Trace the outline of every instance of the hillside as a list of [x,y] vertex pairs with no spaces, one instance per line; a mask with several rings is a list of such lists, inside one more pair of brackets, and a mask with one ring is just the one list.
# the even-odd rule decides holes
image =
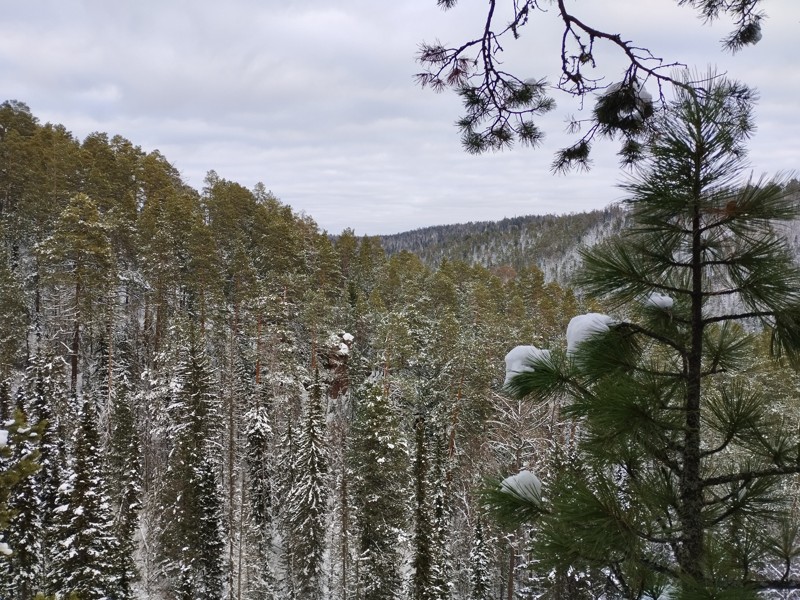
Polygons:
[[568,282],[579,262],[578,250],[582,247],[591,246],[601,239],[618,232],[625,226],[626,212],[616,204],[601,210],[561,215],[535,215],[510,218],[495,222],[472,222],[461,224],[434,226],[382,237],[381,242],[388,255],[404,251],[415,253],[429,267],[438,267],[442,261],[462,261],[490,268],[508,265],[517,271],[534,265],[543,272],[546,281]]

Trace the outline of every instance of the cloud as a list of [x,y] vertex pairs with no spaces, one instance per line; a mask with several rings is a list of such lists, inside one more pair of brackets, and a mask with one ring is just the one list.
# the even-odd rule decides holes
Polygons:
[[[456,43],[479,33],[486,5],[464,1],[448,12],[438,10],[434,1],[404,2],[293,0],[237,0],[225,3],[196,0],[109,2],[102,0],[41,0],[9,5],[0,24],[0,87],[8,97],[26,102],[41,120],[62,123],[80,138],[96,130],[123,135],[146,150],[159,149],[196,188],[210,169],[250,187],[260,181],[296,210],[306,212],[332,233],[351,226],[359,233],[386,233],[437,224],[549,212],[569,212],[603,207],[620,196],[613,184],[620,179],[613,144],[599,144],[592,173],[555,177],[548,173],[554,151],[572,140],[563,133],[565,116],[580,112],[579,103],[558,95],[559,108],[541,121],[548,135],[542,148],[475,157],[462,152],[454,122],[462,112],[454,94],[437,95],[414,86],[415,54],[422,40]],[[665,0],[632,3],[619,1],[575,6],[581,15],[627,33],[667,55],[704,69],[710,61],[760,88],[763,100],[756,111],[760,130],[752,145],[755,168],[768,172],[796,168],[798,155],[795,101],[798,69],[785,49],[792,46],[800,10],[794,0],[773,1],[761,44],[730,58],[720,53],[718,41],[727,30],[727,23],[704,29],[689,9]],[[531,24],[519,42],[506,44],[505,65],[527,76],[557,78],[560,29],[552,12],[533,15],[546,25]],[[609,66],[620,59],[608,53]]]

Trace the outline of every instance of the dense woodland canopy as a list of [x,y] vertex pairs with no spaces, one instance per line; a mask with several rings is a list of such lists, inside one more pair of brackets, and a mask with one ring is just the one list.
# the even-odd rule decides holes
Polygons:
[[0,106],[0,414],[11,435],[0,461],[3,473],[20,475],[35,462],[36,474],[3,487],[2,543],[9,554],[0,558],[0,597],[18,600],[75,592],[79,598],[445,598],[508,597],[535,584],[533,572],[526,569],[526,531],[504,531],[483,516],[476,496],[483,475],[512,472],[533,461],[552,441],[556,416],[500,396],[505,352],[519,341],[548,345],[580,308],[571,291],[544,279],[540,269],[522,264],[499,270],[446,259],[433,269],[408,251],[387,255],[377,239],[345,232],[334,238],[278,200],[261,184],[251,190],[210,172],[201,191],[190,188],[162,153],[146,152],[125,138],[96,132],[79,141],[65,126],[39,122],[23,103],[9,100]]
[[[21,102],[0,104],[0,418],[9,439],[0,439],[0,597],[17,600],[39,597],[192,599],[199,598],[422,599],[610,598],[608,573],[590,563],[564,570],[539,563],[531,550],[541,526],[534,520],[498,522],[481,501],[491,479],[532,468],[544,481],[555,478],[560,448],[570,448],[580,426],[560,402],[535,403],[504,393],[503,356],[518,343],[553,349],[564,345],[565,326],[576,313],[602,309],[554,280],[566,266],[543,274],[536,261],[575,249],[563,240],[570,235],[587,243],[618,229],[626,215],[620,208],[566,219],[536,218],[455,230],[460,244],[443,244],[425,254],[424,236],[447,238],[447,230],[426,230],[392,240],[355,236],[350,229],[333,238],[258,185],[251,190],[209,172],[203,190],[192,189],[159,151],[147,152],[123,138],[96,132],[79,141],[63,125],[41,124]],[[780,362],[754,360],[745,375],[775,401],[769,410],[797,429],[796,376]],[[754,328],[748,342],[760,349],[768,344]],[[402,248],[417,243],[424,259]],[[795,225],[787,225],[791,243],[797,248]],[[796,536],[788,538],[787,553],[795,552]]]

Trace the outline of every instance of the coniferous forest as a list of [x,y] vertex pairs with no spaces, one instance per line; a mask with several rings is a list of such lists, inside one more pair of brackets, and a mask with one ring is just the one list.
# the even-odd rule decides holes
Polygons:
[[63,125],[41,124],[22,102],[0,105],[0,419],[0,599],[397,599],[422,600],[795,598],[800,585],[800,451],[796,371],[800,358],[800,271],[790,239],[799,215],[797,182],[786,179],[743,180],[753,94],[742,85],[717,77],[703,94],[679,89],[627,184],[627,204],[599,216],[607,238],[583,253],[577,294],[535,265],[548,235],[561,245],[568,235],[596,238],[582,217],[536,220],[514,249],[479,235],[422,257],[397,247],[389,256],[378,238],[327,235],[308,216],[298,215],[260,184],[251,190],[209,171],[202,191],[189,187],[165,156],[100,132],[78,141]]
[[502,597],[530,585],[524,529],[504,530],[483,515],[478,496],[483,476],[517,472],[552,442],[555,414],[523,405],[498,393],[504,379],[503,358],[516,339],[545,346],[560,335],[579,305],[570,290],[546,281],[537,267],[499,270],[444,260],[435,270],[407,251],[387,256],[376,238],[358,238],[349,230],[334,238],[278,200],[262,184],[251,190],[209,172],[202,190],[191,189],[159,151],[145,152],[132,141],[98,132],[78,141],[65,126],[40,122],[22,102],[8,101],[0,105],[0,313],[0,415],[10,436],[1,459],[9,484],[2,487],[0,597],[15,600],[43,597],[112,598],[467,598],[477,577],[492,581],[486,597]]

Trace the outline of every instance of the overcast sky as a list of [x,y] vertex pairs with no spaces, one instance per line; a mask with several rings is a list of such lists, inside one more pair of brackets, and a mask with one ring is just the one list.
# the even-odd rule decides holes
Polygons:
[[[614,146],[599,146],[592,172],[557,176],[548,173],[554,150],[569,143],[563,122],[579,109],[570,99],[557,95],[558,108],[541,121],[549,137],[540,149],[519,148],[491,155],[471,156],[463,152],[453,122],[461,115],[459,101],[451,92],[439,95],[416,86],[412,76],[420,70],[414,59],[420,41],[462,42],[480,30],[487,4],[486,0],[462,0],[452,11],[442,12],[433,0],[130,0],[0,0],[0,98],[24,101],[42,122],[61,123],[81,140],[93,130],[122,135],[147,151],[159,149],[198,190],[208,170],[252,188],[259,181],[298,212],[305,212],[332,234],[351,226],[358,235],[392,233],[432,225],[601,208],[620,198]],[[761,99],[756,111],[758,130],[749,148],[755,174],[800,169],[800,59],[800,1],[763,0],[768,17],[762,42],[731,57],[720,50],[719,40],[729,31],[729,22],[708,26],[673,0],[574,0],[571,8],[586,21],[618,32],[666,58],[705,70],[711,65],[759,89]],[[552,15],[536,15],[520,41],[506,44],[506,64],[526,77],[558,77],[560,28]]]

